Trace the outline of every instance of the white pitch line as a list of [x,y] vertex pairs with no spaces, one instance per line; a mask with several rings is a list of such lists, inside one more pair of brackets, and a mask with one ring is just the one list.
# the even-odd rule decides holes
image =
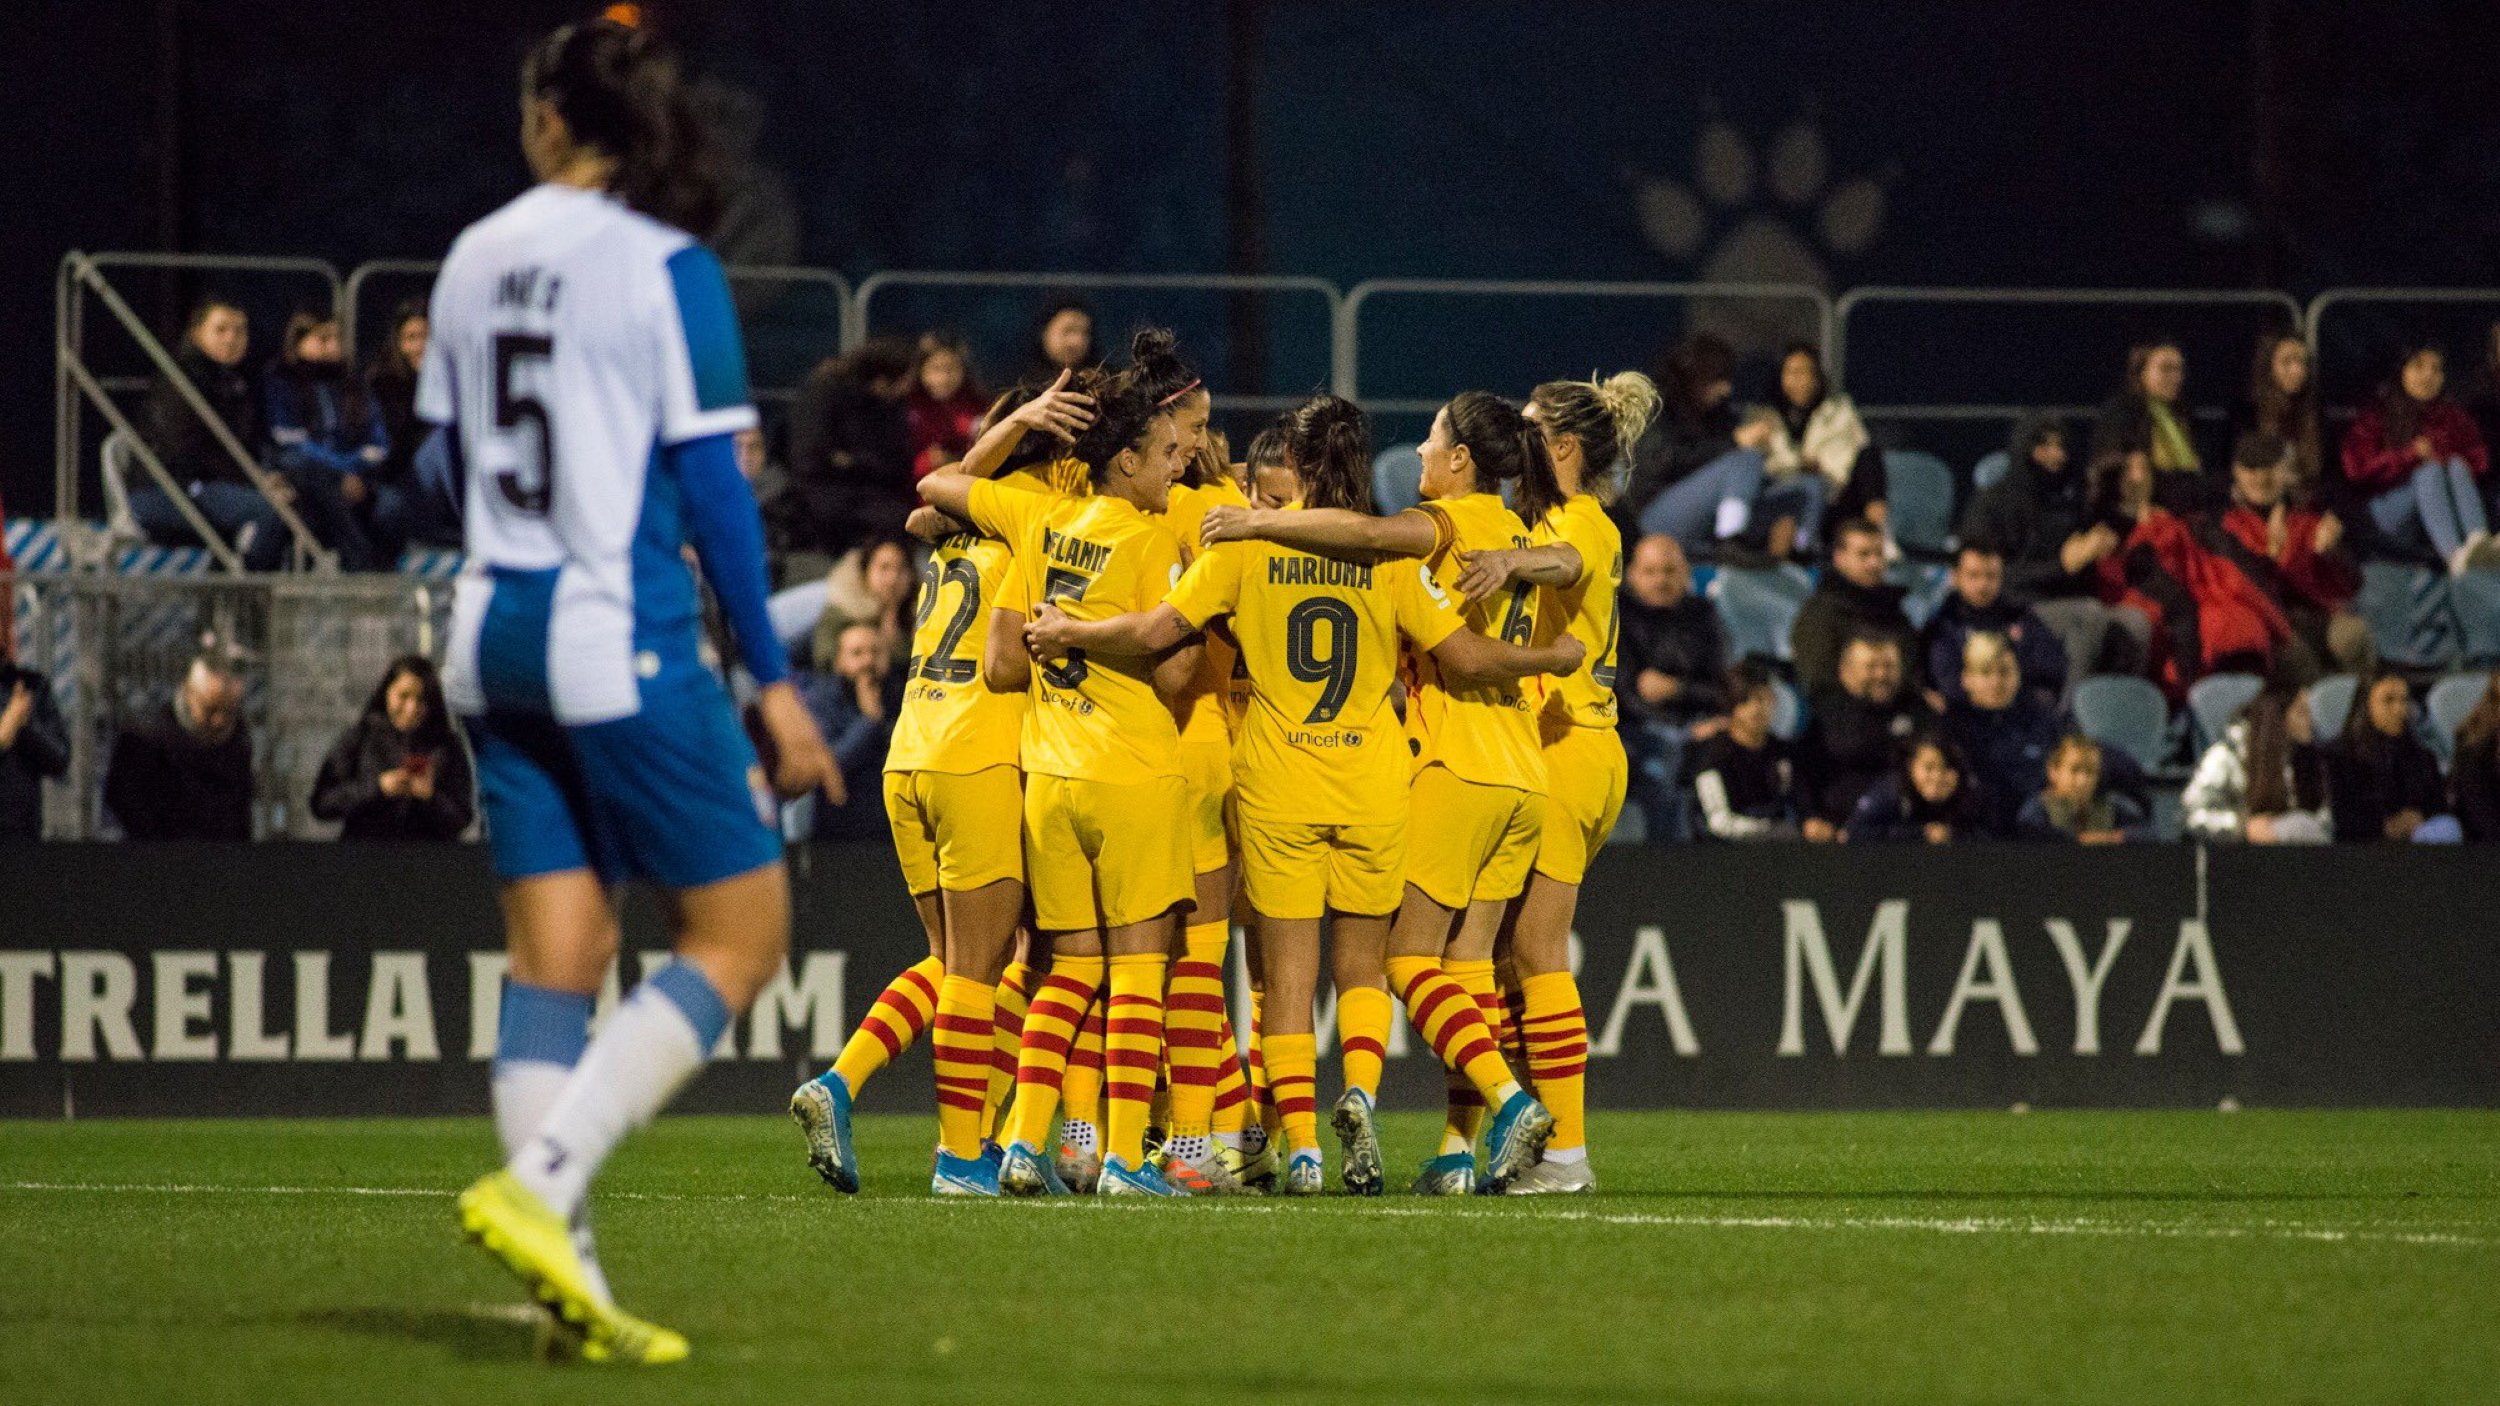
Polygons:
[[[2243,1223],[2145,1223],[2075,1218],[1737,1215],[1612,1212],[1584,1209],[1495,1210],[1463,1204],[1444,1207],[1362,1206],[1338,1199],[1312,1210],[1377,1217],[1470,1218],[1520,1225],[1549,1221],[1643,1228],[1712,1230],[1883,1231],[1939,1234],[2181,1239],[2235,1239],[2469,1247],[2500,1247],[2500,1237],[2442,1231],[2310,1224],[2278,1220]],[[113,1194],[317,1196],[447,1198],[453,1193],[435,1188],[351,1186],[252,1186],[207,1184],[14,1181],[0,1184],[0,1191]],[[710,1194],[602,1192],[602,1199],[677,1203],[762,1202],[820,1203],[827,1199],[813,1194],[753,1193]],[[1154,1211],[1152,1202],[1086,1198],[1052,1198],[1025,1203],[1028,1207],[1069,1211]],[[871,1200],[855,1203],[861,1209],[895,1210],[937,1206],[958,1209],[978,1202],[934,1197],[929,1201]],[[1287,1208],[1255,1201],[1225,1201],[1212,1208],[1227,1214],[1278,1214]]]

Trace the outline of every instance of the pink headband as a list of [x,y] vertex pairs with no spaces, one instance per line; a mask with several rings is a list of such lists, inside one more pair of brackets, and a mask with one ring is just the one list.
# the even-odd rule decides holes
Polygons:
[[1201,388],[1203,384],[1202,379],[1194,379],[1188,384],[1157,402],[1157,409],[1171,405]]

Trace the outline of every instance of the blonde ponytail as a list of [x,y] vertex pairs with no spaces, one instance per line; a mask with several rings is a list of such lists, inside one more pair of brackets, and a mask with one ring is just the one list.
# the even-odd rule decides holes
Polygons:
[[1531,397],[1539,412],[1539,421],[1548,439],[1566,435],[1575,438],[1582,447],[1582,490],[1609,504],[1620,493],[1624,469],[1630,464],[1634,449],[1657,415],[1662,400],[1656,386],[1645,374],[1626,370],[1600,380],[1548,382],[1536,388]]

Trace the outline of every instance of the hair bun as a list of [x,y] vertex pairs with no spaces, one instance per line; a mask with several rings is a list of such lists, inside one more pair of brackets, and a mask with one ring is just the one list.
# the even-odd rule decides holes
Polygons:
[[1132,336],[1130,343],[1131,360],[1139,364],[1171,358],[1177,356],[1178,338],[1172,331],[1166,328],[1150,326],[1138,329]]

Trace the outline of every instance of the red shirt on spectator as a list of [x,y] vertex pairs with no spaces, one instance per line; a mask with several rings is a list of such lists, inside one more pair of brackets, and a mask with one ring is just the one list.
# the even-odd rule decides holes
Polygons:
[[2287,589],[2307,603],[2328,610],[2340,609],[2356,595],[2360,584],[2356,569],[2340,555],[2320,555],[2314,550],[2317,529],[2325,514],[2312,509],[2286,508],[2283,550],[2279,554],[2268,550],[2268,516],[2244,505],[2234,505],[2220,517],[2220,526],[2253,555],[2273,561]]
[[915,480],[960,459],[973,443],[973,430],[986,406],[967,389],[940,403],[915,385],[906,402]]
[[[2361,411],[2343,443],[2342,461],[2345,478],[2355,487],[2379,493],[2404,484],[2424,460],[2411,441],[2390,445],[2386,411],[2382,403],[2374,402]],[[2489,471],[2488,449],[2474,421],[2456,403],[2443,399],[2422,406],[2416,435],[2429,441],[2435,459],[2463,458],[2471,474],[2478,479]]]
[[[2162,655],[2155,681],[2174,697],[2183,697],[2188,685],[2212,670],[2218,662],[2237,656],[2259,656],[2270,664],[2275,647],[2292,633],[2280,609],[2233,562],[2199,545],[2186,523],[2157,507],[2140,518],[2122,545],[2095,564],[2104,601],[2139,609],[2154,623],[2156,651]],[[2128,581],[2128,558],[2140,548],[2151,550],[2153,564],[2183,587],[2195,605],[2199,658],[2183,659],[2167,648],[2164,612],[2160,603]]]

